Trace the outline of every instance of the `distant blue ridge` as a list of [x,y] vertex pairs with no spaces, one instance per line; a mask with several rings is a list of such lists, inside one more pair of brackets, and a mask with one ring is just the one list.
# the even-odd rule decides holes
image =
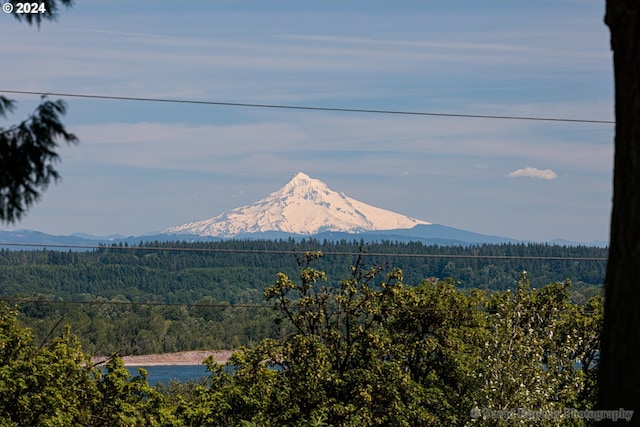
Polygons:
[[52,235],[32,230],[0,231],[0,248],[16,250],[32,249],[37,250],[47,248],[58,250],[83,250],[72,246],[91,246],[121,244],[137,245],[141,242],[161,242],[178,241],[197,242],[231,240],[285,240],[291,238],[297,241],[304,239],[314,238],[320,241],[362,240],[366,242],[384,241],[401,242],[420,242],[427,245],[456,246],[466,246],[486,244],[519,243],[546,243],[562,246],[586,246],[607,247],[607,242],[579,242],[557,239],[547,242],[523,241],[506,237],[483,234],[438,224],[418,225],[410,229],[381,230],[359,233],[333,232],[324,232],[313,235],[303,235],[274,231],[270,231],[258,233],[244,233],[230,238],[177,234],[159,234],[124,237],[116,235],[105,237],[100,237],[77,233],[70,235]]

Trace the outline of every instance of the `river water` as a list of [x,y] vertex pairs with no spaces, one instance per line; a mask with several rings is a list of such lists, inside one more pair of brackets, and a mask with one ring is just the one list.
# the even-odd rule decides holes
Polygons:
[[198,381],[202,378],[206,378],[210,374],[206,370],[206,366],[200,364],[200,365],[165,366],[126,366],[132,375],[137,375],[138,368],[143,368],[149,373],[147,380],[150,385],[154,386],[159,382],[166,386],[170,380],[174,380],[178,382]]

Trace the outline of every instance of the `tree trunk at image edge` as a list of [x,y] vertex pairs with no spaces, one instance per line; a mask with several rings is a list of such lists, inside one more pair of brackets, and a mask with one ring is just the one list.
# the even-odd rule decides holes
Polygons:
[[615,86],[615,109],[616,123],[613,189],[613,206],[611,220],[610,248],[605,285],[605,310],[599,378],[599,408],[610,410],[622,409],[635,411],[631,424],[640,425],[640,307],[640,26],[640,0],[607,0],[605,21],[611,32]]

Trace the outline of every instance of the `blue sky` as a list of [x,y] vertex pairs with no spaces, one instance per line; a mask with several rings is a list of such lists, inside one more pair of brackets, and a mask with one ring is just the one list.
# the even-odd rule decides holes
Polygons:
[[[466,114],[531,116],[613,120],[613,82],[608,30],[603,22],[604,2],[594,1],[268,1],[137,1],[91,0],[62,11],[57,22],[31,28],[3,14],[0,18],[1,89],[232,102]],[[614,125],[304,111],[66,98],[69,110],[64,121],[80,140],[80,145],[60,148],[62,182],[50,187],[42,199],[15,228],[29,228],[56,234],[85,233],[138,235],[205,218],[256,201],[285,184],[299,170],[363,202],[428,221],[484,233],[539,241],[561,238],[583,241],[608,240],[613,154]],[[22,119],[34,109],[38,96],[9,95],[19,101],[20,110],[0,127]]]

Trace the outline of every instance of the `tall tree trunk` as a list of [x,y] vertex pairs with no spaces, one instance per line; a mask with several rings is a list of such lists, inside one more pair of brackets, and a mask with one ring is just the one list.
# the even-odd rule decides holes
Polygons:
[[599,378],[599,408],[612,410],[622,408],[635,411],[632,424],[640,426],[640,314],[640,0],[607,0],[605,22],[610,29],[615,81],[615,107],[616,123],[613,191],[613,206],[611,220],[610,248],[605,285],[605,312]]

